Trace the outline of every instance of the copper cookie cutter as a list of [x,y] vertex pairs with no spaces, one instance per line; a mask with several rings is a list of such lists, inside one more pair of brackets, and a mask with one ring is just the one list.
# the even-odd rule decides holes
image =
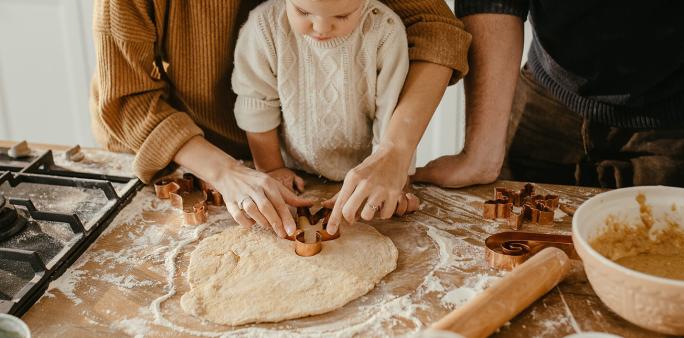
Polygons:
[[485,239],[485,257],[487,262],[491,267],[509,270],[519,265],[538,252],[547,247],[555,247],[560,249],[566,253],[571,259],[579,259],[574,247],[572,240],[572,236],[568,235],[547,234],[523,232],[502,232],[490,236]]
[[[208,184],[189,173],[185,173],[181,178],[163,178],[154,183],[156,196],[161,199],[170,199],[172,206],[182,212],[184,223],[190,225],[198,225],[207,221],[207,204],[219,206],[223,204],[223,199],[221,194]],[[193,204],[188,202],[194,200]]]
[[[483,218],[488,219],[506,219],[510,227],[515,230],[519,230],[522,226],[523,222],[527,222],[535,224],[549,225],[554,223],[555,210],[559,205],[559,196],[555,195],[544,195],[534,194],[535,190],[534,186],[528,183],[521,189],[517,191],[500,187],[495,188],[494,195],[495,199],[486,201],[483,206]],[[517,212],[514,207],[518,208]]]
[[306,257],[313,256],[319,253],[322,249],[322,243],[323,239],[320,231],[308,230],[298,230],[294,236],[295,246],[295,253],[300,256]]
[[322,249],[322,242],[336,239],[341,236],[339,231],[332,235],[327,232],[327,223],[331,214],[332,210],[324,207],[316,206],[310,208],[300,207],[297,210],[297,232],[292,236],[286,238],[295,242],[295,253],[301,256],[312,256],[318,254]]
[[[327,224],[332,211],[331,209],[319,206],[314,206],[312,207],[301,207],[297,208],[297,217],[296,221],[298,230],[306,230],[310,228],[320,233],[322,241],[327,241],[336,239],[340,237],[340,233],[339,231],[332,235],[327,232]],[[289,240],[295,240],[296,234],[291,236],[285,237]]]

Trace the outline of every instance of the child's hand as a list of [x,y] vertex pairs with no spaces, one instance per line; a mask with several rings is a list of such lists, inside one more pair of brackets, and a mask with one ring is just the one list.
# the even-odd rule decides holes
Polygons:
[[287,188],[292,191],[301,193],[304,192],[304,188],[305,184],[303,179],[300,177],[293,171],[285,167],[280,168],[276,169],[267,172],[268,175],[280,182]]

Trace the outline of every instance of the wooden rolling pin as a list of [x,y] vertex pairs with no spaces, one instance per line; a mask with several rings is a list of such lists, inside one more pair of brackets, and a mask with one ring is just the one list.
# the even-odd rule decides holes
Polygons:
[[556,286],[566,275],[570,267],[569,257],[562,250],[552,247],[544,249],[510,272],[483,292],[459,308],[453,311],[431,326],[429,329],[451,331],[469,338],[487,337],[504,324],[513,318],[529,305]]

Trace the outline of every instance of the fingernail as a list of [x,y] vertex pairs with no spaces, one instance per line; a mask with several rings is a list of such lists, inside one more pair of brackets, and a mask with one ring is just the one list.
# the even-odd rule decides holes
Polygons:
[[330,235],[334,235],[337,231],[338,225],[333,223],[328,223],[326,231]]
[[294,226],[290,225],[287,225],[286,227],[286,231],[288,236],[292,236],[294,234],[295,230]]

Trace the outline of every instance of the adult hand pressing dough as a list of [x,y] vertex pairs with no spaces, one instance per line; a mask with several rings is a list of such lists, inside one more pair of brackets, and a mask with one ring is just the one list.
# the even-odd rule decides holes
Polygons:
[[355,224],[344,229],[339,239],[324,242],[322,251],[313,257],[300,257],[295,254],[292,242],[275,236],[272,231],[256,226],[249,228],[236,226],[202,241],[191,255],[188,277],[191,288],[181,299],[182,308],[188,313],[219,324],[236,325],[258,322],[274,322],[324,313],[334,310],[367,293],[385,276],[396,268],[398,252],[392,241],[370,226],[363,224]]

